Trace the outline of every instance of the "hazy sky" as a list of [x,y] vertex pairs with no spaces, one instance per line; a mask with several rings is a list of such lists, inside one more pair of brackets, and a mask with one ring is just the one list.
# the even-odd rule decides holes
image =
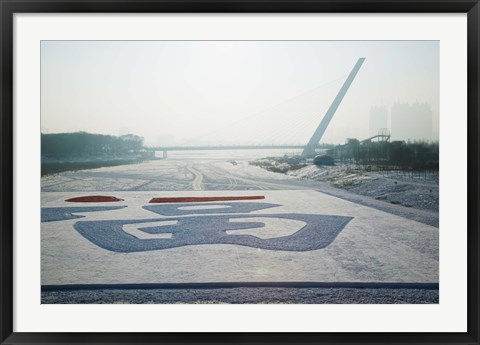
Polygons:
[[302,144],[307,142],[350,71],[359,57],[367,57],[363,65],[323,137],[322,142],[343,143],[348,137],[367,138],[369,133],[369,111],[372,106],[385,105],[389,111],[395,102],[428,103],[433,111],[433,139],[438,139],[439,85],[439,43],[431,41],[127,41],[43,41],[41,47],[41,99],[42,133],[82,131],[116,135],[130,133],[144,136],[146,145],[211,143],[269,143]]

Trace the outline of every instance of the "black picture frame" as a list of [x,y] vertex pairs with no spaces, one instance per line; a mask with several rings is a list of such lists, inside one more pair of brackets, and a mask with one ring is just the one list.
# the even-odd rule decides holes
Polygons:
[[[479,59],[480,5],[478,0],[332,0],[186,0],[122,0],[118,1],[100,0],[81,0],[77,1],[55,0],[0,0],[1,20],[1,92],[1,96],[0,207],[1,228],[0,233],[0,277],[0,340],[2,344],[109,344],[232,343],[307,343],[356,344],[379,343],[414,344],[479,344],[479,235],[479,214],[478,209],[479,181],[479,113],[480,83]],[[180,333],[23,333],[13,332],[13,199],[13,182],[15,178],[13,167],[13,19],[14,13],[111,13],[304,13],[468,13],[468,20],[468,198],[468,331],[464,333]]]

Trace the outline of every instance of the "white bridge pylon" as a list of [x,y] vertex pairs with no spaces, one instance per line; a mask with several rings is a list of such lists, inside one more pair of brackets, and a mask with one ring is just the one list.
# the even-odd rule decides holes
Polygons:
[[363,57],[358,59],[355,65],[332,103],[326,113],[322,120],[302,152],[302,156],[308,156],[315,155],[315,149],[322,137],[324,133],[335,113],[338,107],[343,99],[351,84],[355,78],[364,61],[365,61],[365,57]]

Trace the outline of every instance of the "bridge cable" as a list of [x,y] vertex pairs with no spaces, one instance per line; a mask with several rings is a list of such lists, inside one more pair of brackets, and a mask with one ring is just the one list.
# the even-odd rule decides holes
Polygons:
[[238,125],[259,115],[267,112],[272,110],[301,97],[312,93],[327,86],[345,78],[346,74],[345,74],[337,78],[329,81],[323,84],[292,97],[272,106],[265,108],[250,115],[244,118],[234,121],[234,122],[217,129],[209,133],[198,136],[190,141],[194,141],[200,139],[204,137],[210,137],[216,133],[221,132],[233,127],[233,126]]

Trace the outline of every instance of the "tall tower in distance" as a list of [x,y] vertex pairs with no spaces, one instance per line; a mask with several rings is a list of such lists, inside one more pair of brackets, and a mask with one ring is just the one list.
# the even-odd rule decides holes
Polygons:
[[384,106],[374,106],[370,109],[369,128],[369,136],[372,137],[378,134],[379,130],[388,128],[388,123],[387,125],[388,117],[388,112],[386,107]]
[[393,140],[432,140],[432,112],[430,106],[425,103],[415,103],[411,105],[408,103],[395,103],[392,108],[391,115],[391,134]]

